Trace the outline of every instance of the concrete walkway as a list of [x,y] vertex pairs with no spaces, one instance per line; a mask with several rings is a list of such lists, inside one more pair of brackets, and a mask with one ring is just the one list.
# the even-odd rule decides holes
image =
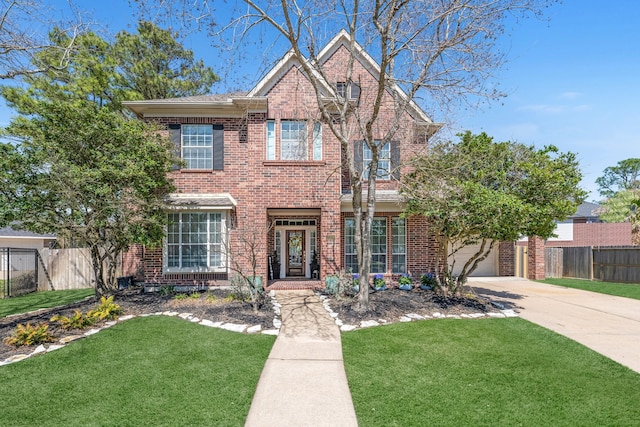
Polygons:
[[469,283],[478,294],[503,303],[505,307],[515,309],[521,317],[572,339],[635,371],[640,373],[640,300],[618,297],[535,282],[524,279],[508,278],[470,278]]
[[276,293],[276,298],[281,305],[282,327],[261,375],[246,422],[246,427],[279,426],[357,426],[357,421],[344,368],[339,328],[324,308],[320,299],[309,290],[304,291],[280,291]]

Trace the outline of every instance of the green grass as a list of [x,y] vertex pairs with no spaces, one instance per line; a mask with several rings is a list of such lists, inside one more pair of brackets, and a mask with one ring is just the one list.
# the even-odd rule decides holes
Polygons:
[[42,308],[49,308],[68,304],[79,301],[88,296],[94,295],[95,291],[91,288],[86,289],[82,289],[55,291],[36,292],[22,296],[2,299],[0,299],[0,318],[13,314],[29,312]]
[[0,424],[10,426],[243,426],[259,377],[275,338],[271,336],[241,334],[205,327],[172,317],[152,316],[127,321],[54,352],[0,368],[0,379],[3,395],[0,405]]
[[636,299],[640,299],[640,284],[609,283],[609,282],[592,281],[581,279],[559,278],[550,278],[539,282],[545,283],[573,288],[605,294],[629,298]]
[[519,318],[473,320],[444,320],[403,323],[351,332],[343,335],[343,347],[345,366],[360,426],[636,426],[640,425],[640,375],[568,339]]

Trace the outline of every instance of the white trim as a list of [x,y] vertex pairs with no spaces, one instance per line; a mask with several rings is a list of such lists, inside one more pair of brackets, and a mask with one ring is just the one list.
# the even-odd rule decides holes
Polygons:
[[311,262],[311,240],[309,236],[309,231],[316,231],[316,244],[319,244],[319,235],[316,226],[277,226],[273,229],[276,231],[281,231],[281,237],[280,241],[281,245],[280,250],[280,278],[295,277],[293,276],[286,276],[286,260],[284,260],[284,256],[288,256],[286,249],[287,244],[286,241],[286,233],[282,233],[288,230],[303,230],[305,233],[305,278],[311,278],[310,264]]
[[[229,235],[228,230],[228,218],[229,216],[227,212],[221,212],[221,231],[220,229],[221,238],[221,249],[220,253],[222,267],[204,268],[184,268],[168,267],[168,248],[167,235],[168,231],[166,226],[162,246],[162,270],[163,274],[200,273],[228,273],[228,256],[226,248],[228,248]],[[188,210],[180,210],[179,214],[196,212],[196,210],[190,209]],[[210,210],[207,211],[211,213],[220,213]]]

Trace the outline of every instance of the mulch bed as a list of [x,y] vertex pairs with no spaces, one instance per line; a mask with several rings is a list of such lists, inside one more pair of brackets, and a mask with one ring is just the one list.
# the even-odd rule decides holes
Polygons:
[[[137,315],[168,311],[191,314],[201,319],[251,325],[261,325],[263,329],[273,329],[274,309],[269,298],[256,314],[248,302],[224,300],[230,290],[215,290],[202,294],[199,299],[190,298],[175,299],[173,295],[161,295],[157,293],[144,293],[137,287],[120,292],[113,300],[123,308],[123,315]],[[352,307],[353,300],[349,298],[329,298],[331,308],[345,324],[358,325],[361,321],[383,319],[389,323],[397,322],[403,316],[409,313],[432,316],[436,312],[446,315],[455,315],[494,312],[498,310],[488,302],[465,292],[466,297],[442,297],[433,292],[416,289],[409,291],[391,289],[379,292],[371,291],[370,298],[371,311],[364,313],[356,312]],[[76,309],[84,313],[98,306],[96,298],[91,298],[63,307],[47,309],[32,313],[11,316],[0,319],[0,361],[15,355],[32,353],[36,346],[26,347],[15,347],[4,344],[4,338],[11,335],[18,324],[48,322],[50,331],[58,338],[81,334],[86,331],[66,331],[50,320],[52,316],[59,314],[70,317]],[[215,300],[206,297],[210,295],[215,295]]]
[[432,316],[436,312],[446,316],[479,313],[497,312],[498,310],[488,301],[472,294],[470,289],[466,289],[463,293],[464,297],[444,297],[432,291],[425,291],[418,288],[408,291],[393,288],[377,292],[371,291],[369,295],[370,306],[371,310],[365,313],[361,313],[353,309],[352,299],[330,299],[330,305],[332,309],[345,324],[357,325],[362,321],[383,319],[390,323],[398,322],[400,318],[410,313]]
[[[258,312],[254,313],[250,304],[239,301],[230,301],[223,299],[229,294],[230,290],[215,290],[203,293],[199,299],[189,298],[176,300],[173,295],[161,295],[157,293],[143,293],[141,289],[133,288],[115,295],[114,302],[121,306],[123,310],[123,315],[137,315],[168,311],[183,313],[190,313],[201,319],[251,325],[261,325],[263,329],[272,329],[274,314],[269,298]],[[32,353],[36,346],[13,347],[4,343],[4,338],[11,335],[18,324],[47,322],[51,333],[58,338],[85,333],[87,330],[64,330],[55,322],[50,322],[51,317],[57,314],[69,317],[77,310],[85,313],[99,305],[95,297],[80,302],[57,308],[45,309],[37,312],[11,316],[0,319],[0,361],[15,355]],[[211,295],[216,296],[215,300],[206,297]]]

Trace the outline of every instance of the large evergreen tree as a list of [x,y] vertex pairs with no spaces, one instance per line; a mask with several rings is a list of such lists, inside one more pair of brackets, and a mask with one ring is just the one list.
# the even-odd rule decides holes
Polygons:
[[[116,287],[116,267],[120,256],[133,243],[160,242],[166,217],[163,208],[164,197],[174,189],[167,175],[176,162],[170,142],[157,126],[133,119],[122,110],[121,102],[150,96],[179,96],[206,93],[216,78],[212,71],[197,61],[165,32],[152,25],[141,23],[139,35],[120,34],[113,45],[92,32],[79,36],[66,68],[50,68],[45,65],[59,62],[60,50],[41,51],[34,59],[34,65],[47,71],[25,77],[25,86],[3,86],[0,93],[19,114],[1,133],[12,142],[0,144],[0,227],[8,224],[38,232],[53,233],[89,248],[95,274],[96,292],[101,295],[111,293]],[[52,45],[66,45],[68,35],[54,30],[51,34]],[[136,57],[148,61],[143,69],[133,66]]]

